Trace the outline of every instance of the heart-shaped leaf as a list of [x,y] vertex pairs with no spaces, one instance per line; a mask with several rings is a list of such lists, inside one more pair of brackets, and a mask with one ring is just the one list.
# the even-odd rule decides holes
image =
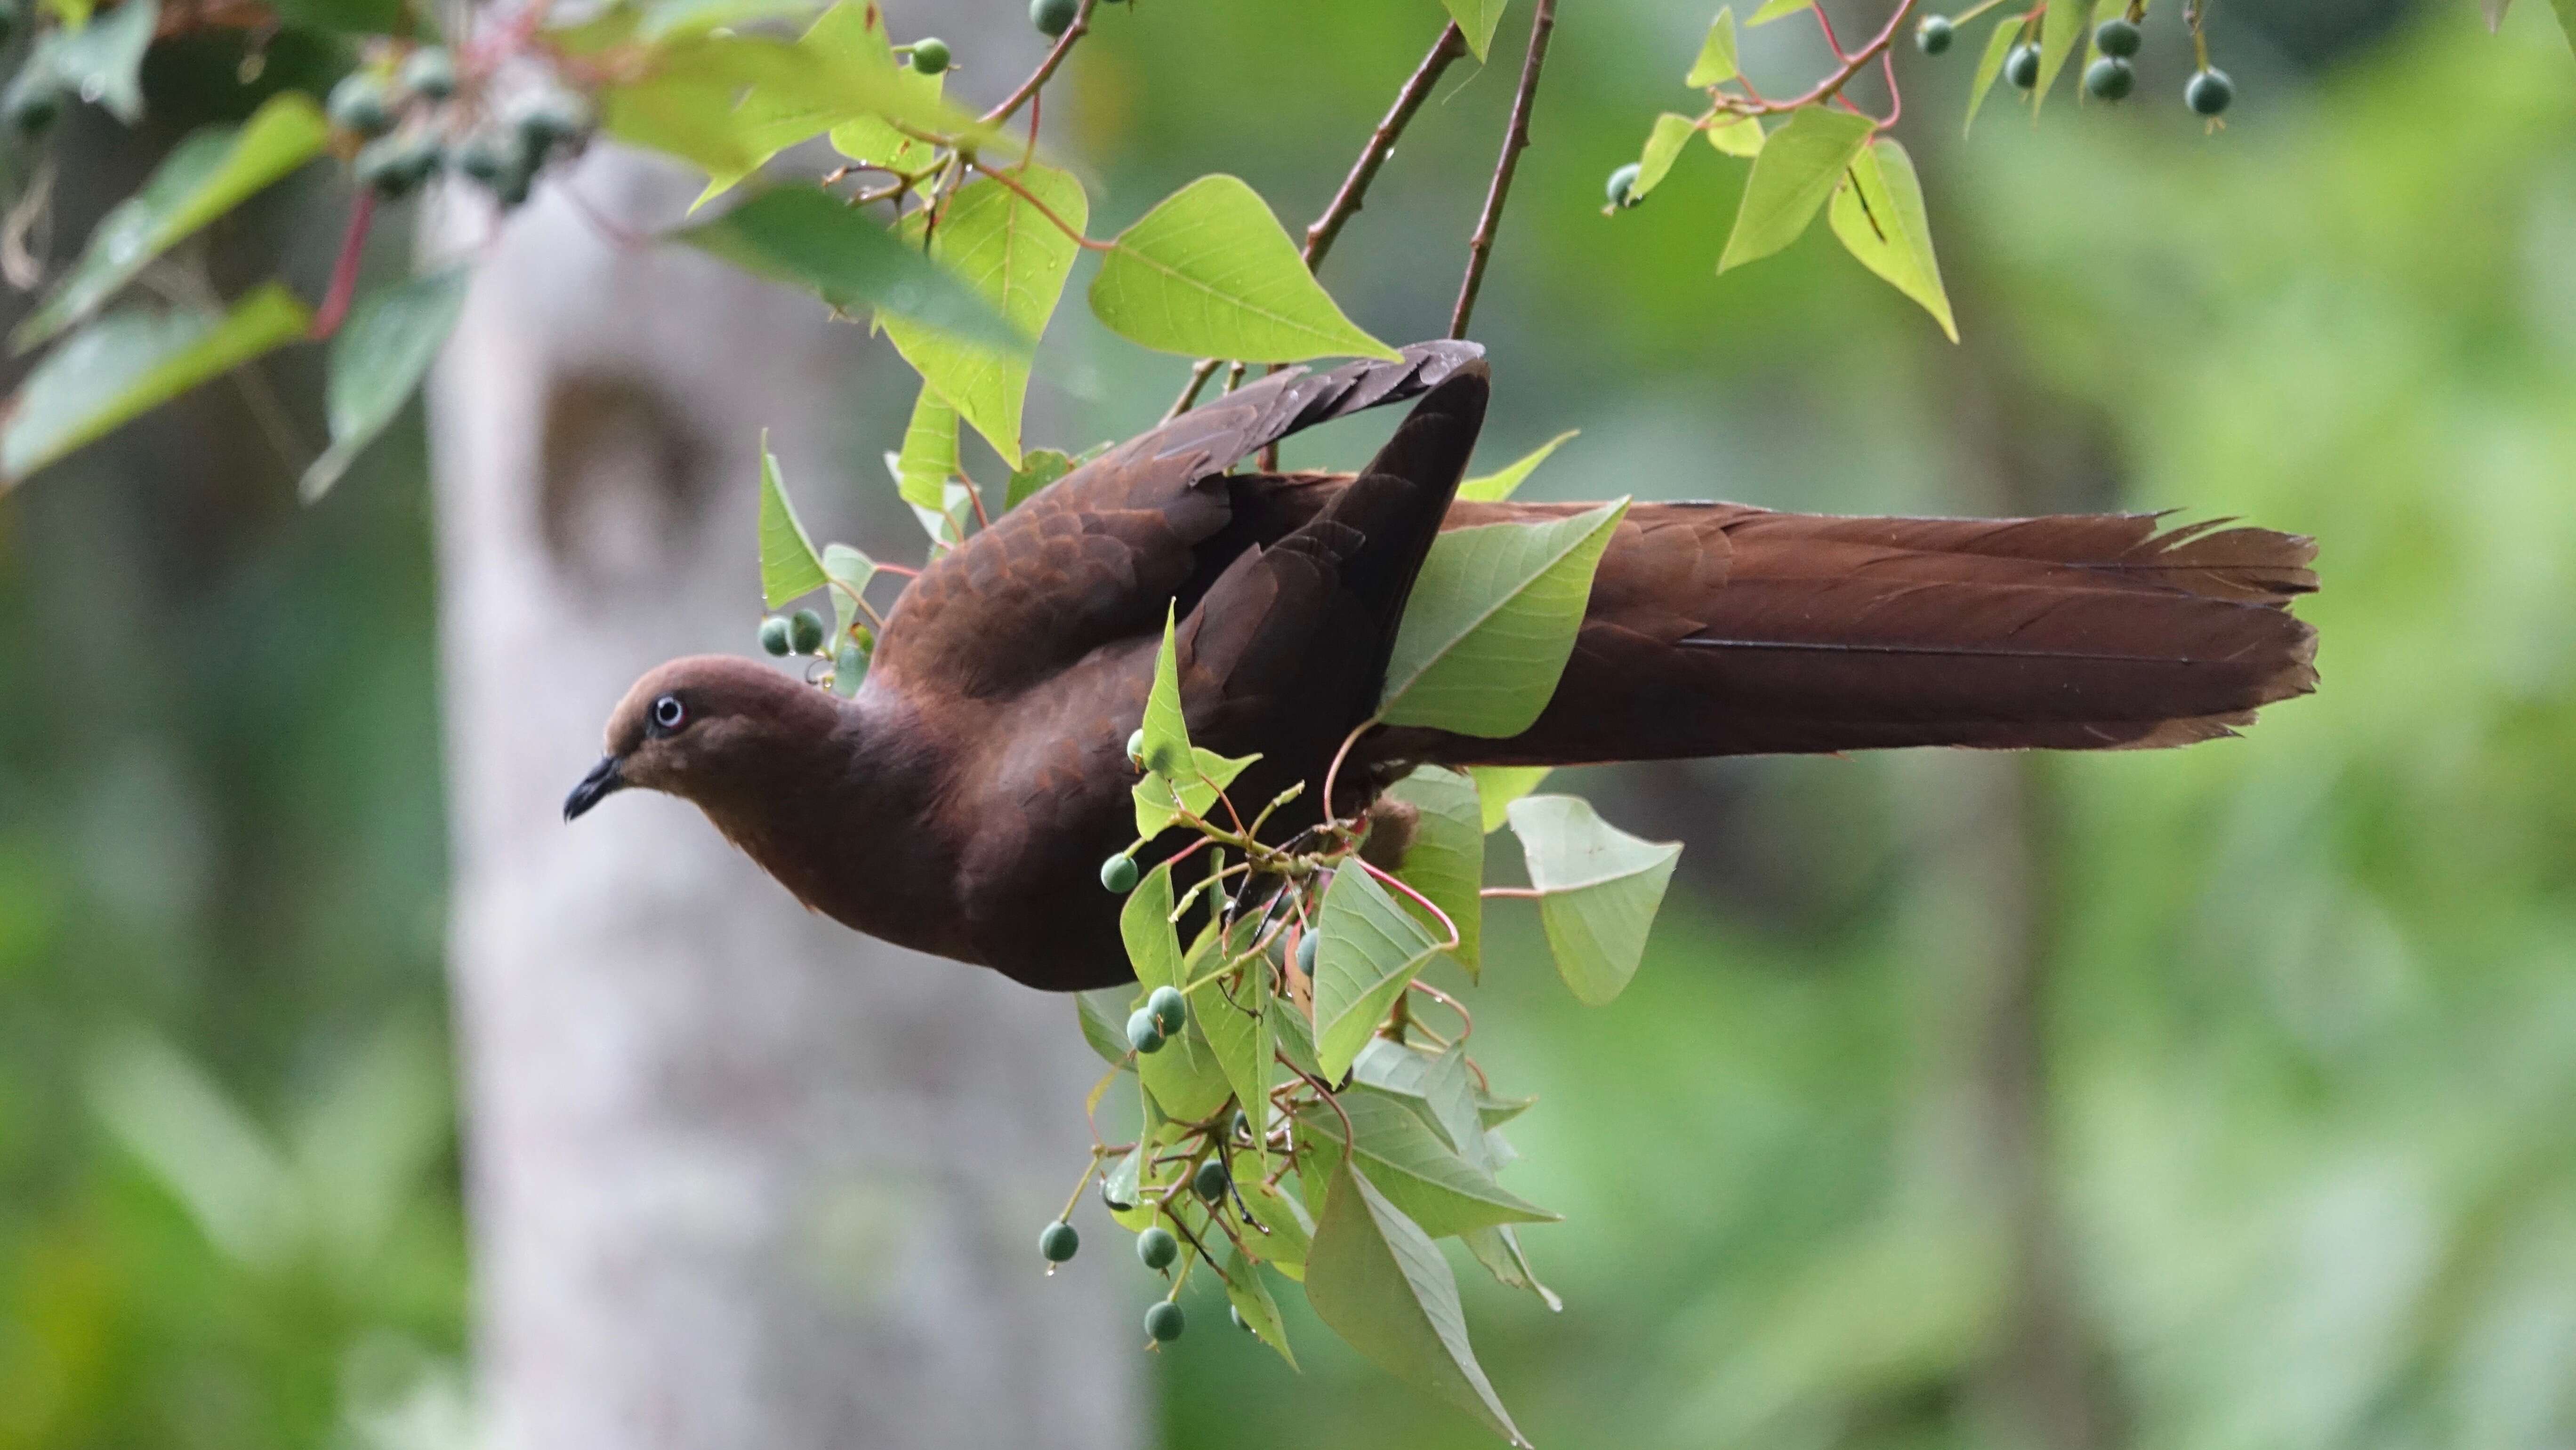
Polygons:
[[1734,223],[1717,268],[1720,272],[1776,253],[1797,240],[1823,206],[1853,158],[1870,137],[1874,124],[1866,117],[1820,107],[1801,108],[1765,141],[1748,178]]
[[1325,892],[1317,926],[1320,935],[1313,980],[1315,1052],[1321,1078],[1337,1083],[1401,992],[1442,945],[1355,862],[1335,872]]
[[1533,796],[1513,803],[1508,813],[1512,829],[1521,842],[1552,954],[1573,995],[1589,1006],[1613,1001],[1630,981],[1642,957],[1648,933],[1681,849],[1677,843],[1651,843],[1608,826],[1581,797]]
[[470,285],[471,269],[459,266],[417,276],[360,300],[331,343],[325,389],[330,445],[304,473],[299,491],[307,503],[322,498],[352,462],[390,425],[419,386],[458,319]]
[[1247,184],[1232,176],[1212,175],[1193,182],[1159,204],[1117,238],[1089,292],[1092,310],[1109,329],[1146,347],[1193,356],[1234,358],[1250,362],[1293,362],[1332,354],[1399,360],[1400,354],[1352,324],[1319,285],[1271,210]]
[[1489,738],[1508,737],[1528,728],[1544,710],[1570,656],[1589,598],[1594,569],[1628,506],[1625,498],[1575,515],[1538,523],[1508,523],[1447,530],[1438,535],[1423,566],[1390,655],[1379,718],[1389,724],[1418,725]]

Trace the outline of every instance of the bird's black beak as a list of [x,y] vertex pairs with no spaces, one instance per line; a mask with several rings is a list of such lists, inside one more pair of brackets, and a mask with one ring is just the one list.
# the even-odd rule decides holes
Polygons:
[[568,795],[564,804],[564,818],[568,823],[578,818],[607,796],[624,788],[627,784],[622,775],[620,758],[612,755],[603,757]]

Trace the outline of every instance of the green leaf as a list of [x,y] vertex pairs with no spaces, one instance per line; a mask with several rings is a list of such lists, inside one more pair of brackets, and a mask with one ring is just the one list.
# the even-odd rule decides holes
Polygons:
[[2008,15],[1997,23],[1989,38],[1974,74],[1963,127],[1963,136],[1969,132],[1977,115],[2000,73],[2005,59],[2023,31],[2025,22],[2020,16]]
[[78,262],[62,278],[47,301],[11,334],[12,347],[23,352],[90,314],[159,255],[322,151],[329,128],[318,107],[307,97],[291,90],[272,97],[242,127],[212,126],[194,132],[175,146],[141,189],[102,218]]
[[1717,268],[1720,272],[1774,254],[1797,240],[1820,210],[1849,163],[1870,137],[1873,124],[1868,118],[1819,106],[1800,109],[1777,131],[1769,136],[1754,163],[1735,221]]
[[[992,177],[972,182],[951,194],[931,243],[931,257],[994,306],[1016,335],[1034,340],[1044,334],[1080,248],[1077,239],[1043,214],[1039,203],[1077,233],[1087,223],[1088,205],[1082,184],[1067,172],[1031,163],[1013,173],[1015,191]],[[898,317],[888,317],[885,330],[897,349],[1015,471],[1020,467],[1022,418],[1030,365],[1026,349],[980,345]],[[905,239],[917,242],[923,224],[917,211],[906,221]]]
[[1461,483],[1456,492],[1456,498],[1472,501],[1497,502],[1508,499],[1528,477],[1562,445],[1579,435],[1580,430],[1566,430],[1498,472],[1469,479]]
[[[1255,957],[1231,977],[1210,975],[1188,998],[1193,1019],[1212,1050],[1239,1106],[1258,1123],[1266,1113],[1274,1066],[1270,1016],[1271,974],[1267,961]],[[1257,1154],[1262,1174],[1269,1170],[1266,1145]]]
[[1736,24],[1730,6],[1721,6],[1707,32],[1697,58],[1685,78],[1684,84],[1694,88],[1709,88],[1739,75]]
[[1648,934],[1681,849],[1678,843],[1649,843],[1606,824],[1580,797],[1534,796],[1512,803],[1509,824],[1521,842],[1551,951],[1563,977],[1578,1001],[1597,1007],[1616,998],[1633,976],[1642,957]]
[[1712,122],[1704,133],[1711,146],[1723,154],[1743,158],[1759,156],[1767,137],[1758,119],[1745,115],[1729,120]]
[[1176,601],[1167,603],[1167,617],[1142,720],[1141,758],[1147,771],[1169,774],[1183,769],[1192,752],[1183,712],[1177,675]]
[[833,693],[843,699],[854,698],[863,685],[870,661],[870,653],[858,640],[843,636],[839,641],[833,654],[834,672],[830,683]]
[[2552,5],[2564,37],[2572,48],[2576,48],[2576,0],[2552,0]]
[[[1194,1013],[1190,1023],[1156,1052],[1137,1057],[1139,1078],[1163,1112],[1177,1122],[1199,1122],[1222,1108],[1233,1094],[1227,1078]],[[1180,988],[1186,981],[1186,970],[1171,917],[1174,901],[1170,862],[1163,863],[1147,874],[1130,894],[1120,916],[1121,936],[1144,993],[1165,985]]]
[[1472,1353],[1453,1274],[1437,1245],[1346,1162],[1332,1175],[1325,1208],[1307,1264],[1306,1294],[1317,1317],[1367,1358],[1407,1382],[1455,1404],[1519,1446],[1528,1446]]
[[278,0],[274,7],[280,18],[295,27],[352,36],[381,35],[397,30],[403,20],[402,0]]
[[1309,1076],[1320,1079],[1324,1078],[1315,1048],[1312,1025],[1305,1011],[1299,1008],[1293,999],[1285,995],[1275,995],[1272,1000],[1272,1032],[1280,1056],[1295,1068]]
[[1350,322],[1316,281],[1272,211],[1248,185],[1233,176],[1212,175],[1193,182],[1162,202],[1119,236],[1089,291],[1092,310],[1109,329],[1146,347],[1185,355],[1283,363],[1330,355],[1354,355],[1396,360],[1401,355]]
[[1000,347],[1022,347],[1026,345],[980,295],[860,213],[815,186],[790,186],[762,193],[716,219],[667,234],[670,239],[691,245],[761,276],[807,288],[840,312],[870,305],[886,316],[907,318]]
[[1298,1366],[1288,1344],[1278,1308],[1254,1263],[1247,1259],[1239,1247],[1230,1248],[1223,1276],[1226,1292],[1231,1303],[1255,1336],[1278,1352],[1293,1370]]
[[[692,209],[731,188],[780,152],[861,116],[885,126],[866,101],[903,95],[904,100],[938,103],[944,78],[920,76],[897,64],[875,6],[844,2],[822,12],[791,49],[797,64],[791,73],[754,86],[726,116],[723,131],[731,162],[714,170]],[[829,75],[830,82],[814,83],[812,78]]]
[[1428,554],[1392,649],[1378,717],[1388,724],[1418,725],[1489,738],[1509,737],[1529,727],[1546,707],[1571,652],[1584,615],[1595,567],[1628,506],[1623,498],[1576,515],[1544,522],[1487,525],[1443,531]]
[[457,320],[470,285],[471,268],[458,266],[410,278],[359,301],[331,343],[324,393],[331,444],[303,474],[300,494],[308,504],[322,498],[355,459],[390,425],[419,386]]
[[768,447],[765,430],[761,442],[758,518],[758,537],[763,598],[767,608],[776,609],[826,584],[828,576],[786,492],[778,463]]
[[1927,310],[1954,344],[1958,335],[1932,244],[1919,181],[1906,150],[1893,138],[1880,138],[1856,156],[1829,209],[1830,228],[1856,260]]
[[159,0],[125,0],[114,9],[77,28],[49,29],[39,38],[24,66],[29,69],[40,67],[52,74],[68,92],[99,105],[130,127],[141,120],[145,107],[140,85],[140,65],[158,27]]
[[[901,452],[889,456],[889,468],[897,484],[899,496],[916,511],[932,516],[923,520],[935,539],[956,542],[956,520],[946,513],[947,488],[960,471],[957,414],[944,397],[925,382],[918,394],[907,424]],[[943,520],[949,527],[944,531],[937,526]]]
[[1762,25],[1779,18],[1798,13],[1811,7],[1812,0],[1766,0],[1747,21],[1748,27]]
[[1445,6],[1460,28],[1472,53],[1480,63],[1486,59],[1492,36],[1508,4],[1508,0],[1444,0]]
[[1506,1223],[1554,1221],[1559,1217],[1511,1195],[1442,1140],[1424,1117],[1393,1097],[1362,1088],[1338,1094],[1339,1113],[1331,1105],[1312,1105],[1299,1114],[1298,1129],[1320,1143],[1344,1144],[1344,1116],[1356,1138],[1358,1167],[1398,1209],[1433,1238],[1456,1236],[1477,1229]]
[[835,638],[847,638],[859,612],[857,604],[879,567],[862,551],[844,544],[834,543],[823,548],[820,561],[831,586],[830,593],[835,613]]
[[1338,1082],[1398,996],[1442,945],[1355,863],[1336,871],[1324,894],[1318,927],[1320,934],[1313,983],[1316,1058],[1324,1081]]
[[1562,1300],[1536,1277],[1512,1225],[1502,1225],[1461,1235],[1461,1242],[1497,1281],[1508,1287],[1528,1290],[1537,1295],[1551,1312],[1562,1312]]
[[[1246,1172],[1238,1169],[1234,1176],[1236,1188],[1255,1221],[1268,1232],[1246,1233],[1245,1240],[1254,1256],[1294,1280],[1303,1280],[1314,1228],[1303,1204],[1295,1197],[1264,1187],[1260,1172]],[[1235,1164],[1251,1166],[1250,1154],[1236,1153]]]
[[1008,512],[1070,472],[1074,465],[1070,457],[1061,451],[1052,449],[1029,449],[1024,452],[1020,465],[1007,481],[1002,512]]
[[1643,200],[1668,174],[1674,161],[1699,128],[1694,118],[1666,111],[1656,119],[1641,153],[1638,175],[1629,192],[1637,200]]
[[1516,767],[1481,766],[1469,768],[1468,774],[1476,781],[1479,792],[1483,830],[1488,834],[1504,825],[1508,805],[1530,793],[1551,771],[1552,767]]
[[2030,99],[2035,121],[2041,105],[2067,60],[2085,34],[2084,13],[2078,0],[2049,0],[2041,20],[2041,69]]
[[272,282],[248,295],[227,313],[192,308],[162,312],[137,306],[119,309],[74,333],[41,361],[23,383],[0,439],[0,478],[13,483],[155,407],[282,345],[302,339],[311,314],[283,287]]
[[1258,754],[1230,759],[1206,748],[1192,748],[1189,764],[1173,775],[1150,771],[1131,788],[1138,835],[1150,840],[1179,821],[1185,813],[1205,819],[1221,793],[1241,771],[1260,758]]
[[[1476,785],[1469,777],[1426,765],[1389,789],[1389,796],[1416,807],[1417,830],[1396,875],[1448,915],[1458,931],[1461,943],[1449,953],[1472,977],[1480,970],[1481,892],[1484,866],[1484,835]],[[1447,935],[1417,904],[1397,898],[1436,938]]]
[[1101,989],[1074,994],[1081,1031],[1087,1044],[1111,1067],[1127,1067],[1131,1047],[1125,1035],[1124,1020],[1132,1008],[1127,1005],[1133,994],[1125,989]]

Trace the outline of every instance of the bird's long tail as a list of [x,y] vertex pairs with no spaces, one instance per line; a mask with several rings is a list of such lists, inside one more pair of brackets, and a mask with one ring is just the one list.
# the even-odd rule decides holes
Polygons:
[[[1577,647],[1548,709],[1526,733],[1502,741],[1414,731],[1403,753],[1448,764],[1549,764],[1930,745],[2074,749],[2167,747],[2227,735],[2265,705],[2314,689],[2314,629],[2287,613],[2288,601],[2315,588],[2310,539],[2257,529],[2203,524],[2159,532],[2155,515],[2072,515],[2013,520],[1846,518],[1780,513],[1729,504],[1636,504],[1604,554]],[[1458,503],[1446,527],[1563,516],[1584,505]]]

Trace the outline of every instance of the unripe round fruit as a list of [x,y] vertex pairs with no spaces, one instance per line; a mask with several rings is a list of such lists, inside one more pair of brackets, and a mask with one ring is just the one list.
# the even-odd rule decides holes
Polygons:
[[928,37],[914,43],[911,52],[911,67],[922,75],[939,75],[949,68],[952,58],[950,47],[942,40],[935,37]]
[[1187,1317],[1179,1304],[1167,1300],[1159,1302],[1149,1308],[1145,1317],[1145,1328],[1150,1337],[1158,1343],[1167,1343],[1178,1339],[1184,1331]]
[[593,123],[592,105],[582,94],[550,87],[518,111],[513,123],[534,153],[540,157],[554,146],[576,140],[589,132]]
[[1941,55],[1950,48],[1955,38],[1955,24],[1948,15],[1928,14],[1918,22],[1915,39],[1920,50],[1927,55]]
[[392,129],[394,119],[386,87],[376,75],[361,70],[344,77],[330,91],[326,104],[328,117],[334,125],[370,140]]
[[1244,1110],[1238,1109],[1233,1113],[1230,1125],[1231,1136],[1236,1139],[1249,1140],[1252,1136],[1250,1120]]
[[801,655],[815,654],[821,649],[825,638],[825,628],[820,614],[810,609],[800,609],[790,618],[791,644],[794,653]]
[[360,184],[372,187],[385,199],[392,200],[407,194],[434,175],[443,162],[443,152],[435,138],[424,132],[383,136],[362,147],[353,161],[353,173]]
[[63,94],[60,86],[51,76],[23,73],[0,101],[0,115],[12,133],[29,140],[48,130],[60,116],[63,106]]
[[1212,1203],[1222,1200],[1226,1194],[1230,1183],[1230,1176],[1222,1157],[1211,1157],[1199,1166],[1192,1185],[1200,1197]]
[[2094,61],[2085,71],[2084,82],[2089,93],[2102,100],[2114,103],[2130,94],[2134,86],[2134,72],[2128,60],[2106,54]]
[[1141,768],[1143,760],[1144,742],[1144,731],[1140,727],[1131,733],[1126,743],[1126,757]]
[[1071,25],[1079,10],[1079,0],[1032,0],[1029,13],[1032,25],[1045,35],[1052,37],[1059,36]]
[[1136,1243],[1137,1255],[1146,1268],[1159,1272],[1168,1268],[1177,1258],[1179,1251],[1178,1241],[1170,1232],[1159,1226],[1152,1226],[1139,1233]]
[[1619,167],[1610,174],[1605,186],[1605,193],[1611,205],[1621,208],[1630,208],[1639,204],[1643,198],[1637,195],[1635,189],[1641,175],[1641,165],[1632,162]]
[[1073,1258],[1079,1248],[1079,1233],[1067,1222],[1060,1220],[1050,1224],[1042,1231],[1039,1246],[1042,1257],[1051,1263],[1063,1263]]
[[783,617],[771,616],[762,622],[759,632],[760,645],[767,654],[776,657],[785,657],[793,652],[790,622]]
[[1319,942],[1319,933],[1311,927],[1302,933],[1297,950],[1297,963],[1299,971],[1311,979],[1314,972]]
[[2123,17],[2113,17],[2102,22],[2094,31],[2094,44],[2101,54],[2126,59],[2134,57],[2141,49],[2142,35],[2138,26]]
[[1153,1017],[1159,1030],[1167,1037],[1180,1034],[1187,1022],[1188,1009],[1184,996],[1175,988],[1167,985],[1157,987],[1150,993],[1145,1008]]
[[1099,873],[1102,886],[1113,894],[1124,895],[1136,886],[1140,873],[1135,860],[1121,853],[1105,859]]
[[2226,111],[2233,101],[2234,89],[2232,81],[2225,72],[2213,67],[2196,72],[2187,84],[2185,97],[2188,107],[2195,113],[2205,117],[2214,117]]
[[2041,66],[2041,55],[2038,45],[2025,42],[2017,45],[2008,53],[2003,68],[2006,79],[2018,89],[2029,90],[2036,86]]
[[401,67],[400,80],[404,87],[419,95],[435,101],[447,99],[455,91],[456,77],[453,59],[444,47],[425,46],[413,51]]
[[1127,1024],[1127,1036],[1132,1048],[1138,1053],[1149,1055],[1160,1050],[1165,1044],[1166,1038],[1155,1022],[1150,1010],[1140,1009],[1132,1014]]

